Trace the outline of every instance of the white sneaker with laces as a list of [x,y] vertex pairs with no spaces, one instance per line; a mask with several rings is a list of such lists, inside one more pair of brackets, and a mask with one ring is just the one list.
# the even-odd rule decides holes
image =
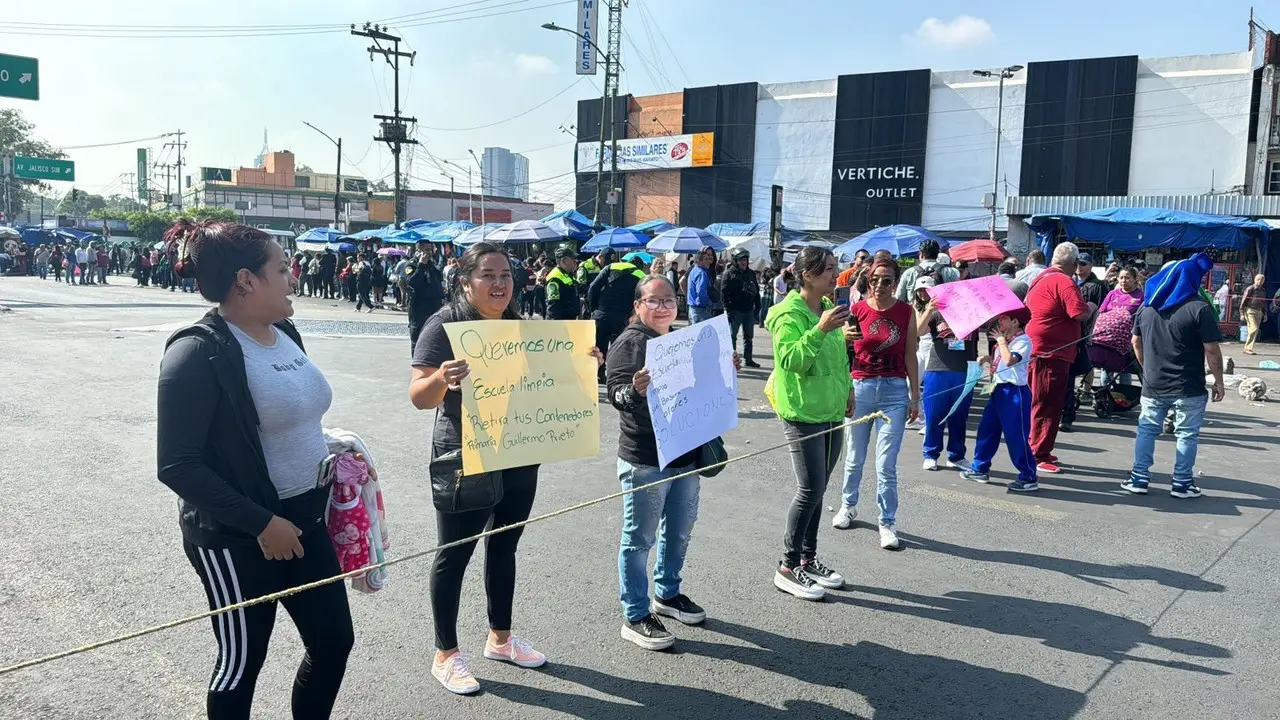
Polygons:
[[477,692],[481,687],[471,672],[468,660],[461,652],[457,652],[440,662],[433,660],[431,673],[448,691],[461,695],[468,695]]
[[970,469],[968,462],[964,459],[953,461],[948,458],[945,462],[945,467],[949,469],[955,469],[964,472]]
[[937,460],[930,458],[925,458],[923,462],[923,469],[927,471],[936,471],[939,469]]
[[832,522],[833,527],[837,529],[847,529],[851,527],[857,516],[857,511],[855,507],[844,505],[835,515]]
[[879,525],[880,542],[882,549],[890,550],[894,550],[900,547],[899,539],[897,535],[895,526],[885,525]]

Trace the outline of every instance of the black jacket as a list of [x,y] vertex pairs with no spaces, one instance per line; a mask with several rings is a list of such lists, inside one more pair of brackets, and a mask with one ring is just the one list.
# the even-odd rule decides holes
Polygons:
[[755,272],[749,268],[745,270],[738,268],[735,264],[723,273],[721,281],[721,297],[725,311],[757,311],[760,305],[759,284]]
[[[305,532],[321,527],[326,493],[310,492],[282,503],[270,478],[258,431],[258,417],[248,385],[242,348],[215,307],[196,323],[174,333],[167,342],[159,379],[157,415],[157,476],[180,497],[180,525],[184,540],[202,547],[227,547],[253,543],[275,514],[287,518]],[[301,337],[291,322],[284,320],[276,326],[304,350]]]
[[422,325],[443,306],[446,297],[442,271],[433,263],[412,261],[405,268],[406,284],[409,291],[408,320],[411,325]]
[[[633,386],[633,375],[645,366],[647,341],[658,336],[657,332],[638,322],[626,327],[610,345],[606,361],[606,385],[609,401],[619,412],[618,457],[630,463],[655,467],[660,465],[654,431],[646,397],[640,395]],[[692,451],[669,464],[669,467],[682,467],[694,464],[697,451]]]
[[587,303],[593,319],[609,322],[613,327],[624,326],[632,311],[636,286],[646,275],[631,262],[615,262],[603,269],[592,282],[588,289]]

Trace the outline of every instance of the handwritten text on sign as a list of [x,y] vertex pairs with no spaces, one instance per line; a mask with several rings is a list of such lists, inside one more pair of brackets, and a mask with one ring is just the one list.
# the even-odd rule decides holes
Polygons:
[[726,316],[722,316],[649,340],[646,345],[646,367],[650,370],[651,383],[647,396],[661,467],[665,468],[677,458],[738,426],[736,373],[733,364],[733,346]]
[[944,283],[926,291],[935,300],[939,311],[957,338],[964,338],[998,315],[1025,307],[1000,276],[989,276],[975,279]]
[[468,474],[596,455],[599,450],[600,427],[597,388],[597,361],[589,353],[594,344],[594,323],[587,321],[524,321],[490,320],[444,324],[455,358],[468,360],[470,374],[462,383],[462,438],[463,472]]

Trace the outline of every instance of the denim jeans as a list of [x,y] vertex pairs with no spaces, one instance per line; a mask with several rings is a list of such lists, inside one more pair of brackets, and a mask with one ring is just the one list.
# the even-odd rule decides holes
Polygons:
[[[698,476],[694,474],[652,488],[624,496],[619,557],[618,561],[621,605],[625,619],[634,623],[650,614],[649,581],[647,571],[649,554],[656,538],[658,555],[654,570],[655,594],[662,599],[670,599],[680,593],[681,574],[693,527],[697,519],[700,485]],[[634,465],[620,458],[616,465],[623,490],[627,490],[693,470],[693,466],[659,468],[654,466]]]
[[49,270],[49,266],[48,262],[37,263],[37,271],[39,276],[41,280],[47,279],[48,274]]
[[1194,467],[1198,449],[1198,437],[1207,405],[1207,395],[1192,397],[1149,397],[1143,394],[1135,444],[1134,464],[1131,473],[1131,479],[1144,483],[1150,482],[1150,469],[1154,462],[1155,443],[1162,430],[1163,422],[1169,411],[1173,411],[1175,443],[1175,454],[1172,481],[1174,485],[1194,482]]
[[709,320],[714,316],[714,310],[709,306],[704,307],[688,306],[688,313],[690,325]]
[[788,441],[797,484],[796,493],[788,510],[784,538],[783,565],[793,567],[816,556],[817,537],[822,513],[822,502],[830,476],[838,462],[843,429],[831,430],[842,423],[802,423],[783,420],[784,434]]
[[753,356],[753,338],[755,323],[755,314],[753,310],[733,310],[727,311],[732,341],[736,352],[738,335],[740,328],[743,336],[743,348],[742,357],[747,360],[751,360]]
[[843,504],[855,508],[860,496],[860,485],[873,430],[876,436],[875,444],[877,485],[877,498],[880,525],[891,525],[895,523],[898,503],[897,480],[897,461],[907,416],[909,395],[907,381],[901,378],[872,378],[863,380],[854,380],[855,416],[862,416],[880,410],[890,418],[890,423],[879,420],[852,426],[849,431],[845,463],[845,476],[843,488]]

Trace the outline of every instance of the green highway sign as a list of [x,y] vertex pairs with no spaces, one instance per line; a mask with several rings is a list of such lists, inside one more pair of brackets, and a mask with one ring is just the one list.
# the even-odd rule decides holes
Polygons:
[[12,160],[12,173],[15,177],[38,180],[75,181],[74,161],[58,159],[49,159],[14,156]]
[[38,60],[34,58],[19,56],[0,54],[0,97],[9,97],[22,99],[39,100],[39,83]]

